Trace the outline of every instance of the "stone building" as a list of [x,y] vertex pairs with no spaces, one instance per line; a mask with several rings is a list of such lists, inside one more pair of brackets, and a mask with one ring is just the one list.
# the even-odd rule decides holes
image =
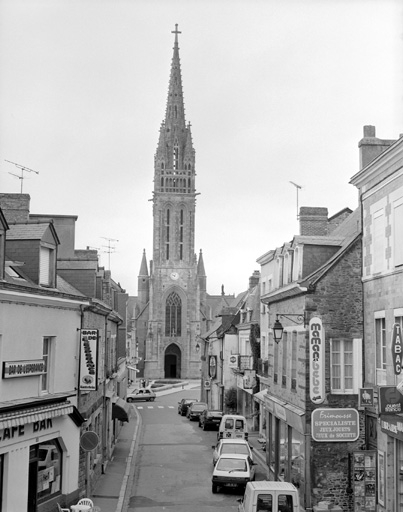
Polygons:
[[365,407],[367,449],[375,450],[377,458],[376,503],[378,511],[396,512],[401,510],[403,501],[403,396],[396,388],[402,386],[401,358],[402,348],[401,332],[403,325],[403,136],[396,140],[377,139],[374,126],[364,126],[364,138],[359,143],[361,168],[351,179],[351,183],[357,187],[362,208],[363,236],[362,245],[363,249],[362,270],[364,317],[364,388],[373,399]]
[[[331,502],[335,510],[354,510],[352,497],[353,473],[351,469],[354,452],[364,446],[364,417],[358,410],[358,394],[362,384],[362,301],[360,267],[361,257],[361,228],[359,208],[353,212],[347,208],[328,219],[327,208],[315,208],[301,207],[300,212],[300,234],[295,236],[292,241],[266,253],[257,260],[261,265],[261,301],[265,306],[261,314],[261,358],[258,369],[260,411],[265,420],[261,426],[265,428],[267,462],[270,468],[269,479],[293,482],[298,488],[304,509],[310,510],[322,502]],[[272,328],[278,326],[283,336],[275,342]]]

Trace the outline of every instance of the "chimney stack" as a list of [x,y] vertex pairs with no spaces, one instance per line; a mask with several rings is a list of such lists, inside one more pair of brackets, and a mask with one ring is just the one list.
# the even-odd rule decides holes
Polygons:
[[363,127],[363,139],[360,140],[358,144],[359,150],[360,166],[360,170],[367,166],[370,163],[380,154],[388,148],[392,144],[396,141],[394,140],[383,140],[376,138],[376,133],[375,126],[367,125]]
[[0,206],[8,223],[24,223],[28,222],[29,218],[30,199],[30,195],[27,194],[0,193]]
[[322,236],[326,236],[328,233],[328,209],[324,207],[301,207],[299,217],[300,235]]
[[250,290],[259,284],[260,278],[260,272],[259,270],[255,270],[252,275],[249,279],[249,290]]

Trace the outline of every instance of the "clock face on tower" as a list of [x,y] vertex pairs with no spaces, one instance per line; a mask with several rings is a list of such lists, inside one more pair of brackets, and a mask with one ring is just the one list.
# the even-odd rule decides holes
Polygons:
[[171,272],[170,277],[173,280],[177,280],[179,278],[179,274],[176,272]]

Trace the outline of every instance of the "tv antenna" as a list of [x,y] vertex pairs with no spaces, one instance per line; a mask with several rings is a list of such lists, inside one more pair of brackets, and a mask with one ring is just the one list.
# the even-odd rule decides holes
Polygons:
[[20,180],[21,184],[21,195],[23,192],[23,180],[27,178],[24,176],[24,172],[32,172],[38,174],[39,174],[39,172],[22,165],[19,164],[5,159],[5,161],[14,165],[21,170],[21,175],[9,172],[9,174],[10,174],[16,177]]
[[297,215],[297,220],[299,220],[299,212],[298,197],[298,193],[299,189],[302,189],[302,186],[299,185],[292,181],[288,181],[294,186],[295,186],[296,190],[296,197]]
[[111,238],[104,237],[100,237],[108,241],[108,245],[106,246],[102,246],[106,248],[106,250],[102,252],[108,253],[108,270],[110,270],[110,257],[111,253],[114,253],[116,248],[114,248],[116,247],[111,245],[111,242],[119,242],[119,240]]

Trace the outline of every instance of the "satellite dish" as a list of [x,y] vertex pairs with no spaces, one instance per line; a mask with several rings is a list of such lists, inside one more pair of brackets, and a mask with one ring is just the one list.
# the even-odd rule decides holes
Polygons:
[[95,432],[91,431],[88,431],[83,434],[82,435],[80,439],[80,445],[83,450],[88,452],[93,450],[98,446],[99,442],[99,437]]

